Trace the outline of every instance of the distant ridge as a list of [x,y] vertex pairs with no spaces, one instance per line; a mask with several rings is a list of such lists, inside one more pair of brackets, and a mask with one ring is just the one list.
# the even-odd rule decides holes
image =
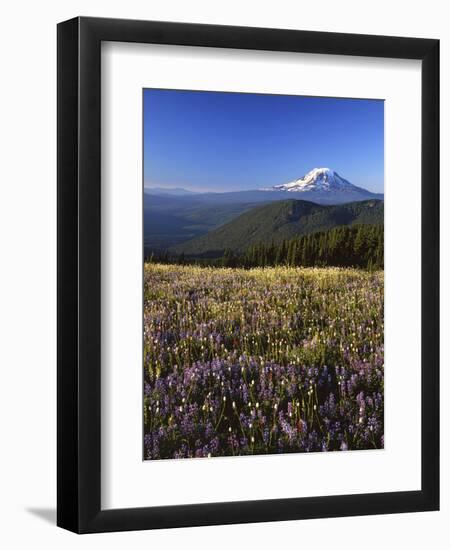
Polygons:
[[149,188],[151,187],[145,187],[145,191],[149,194],[160,196],[179,196],[196,195],[196,193],[192,191],[182,188],[169,188],[155,187]]

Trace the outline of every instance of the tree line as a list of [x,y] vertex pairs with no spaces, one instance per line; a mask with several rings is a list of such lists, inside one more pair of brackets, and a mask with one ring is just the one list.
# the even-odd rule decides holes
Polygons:
[[199,258],[187,257],[183,254],[173,257],[167,251],[157,254],[153,254],[146,260],[155,262],[185,264],[206,265],[221,267],[240,267],[244,268],[278,266],[311,266],[324,267],[328,266],[345,267],[356,267],[372,270],[384,268],[384,226],[380,225],[363,225],[339,226],[329,230],[296,237],[291,239],[286,239],[279,243],[259,243],[250,247],[243,253],[239,253],[226,249],[220,258]]

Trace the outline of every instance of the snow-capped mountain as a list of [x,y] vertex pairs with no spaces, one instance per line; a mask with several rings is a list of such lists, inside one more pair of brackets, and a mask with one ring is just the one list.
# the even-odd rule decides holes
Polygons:
[[374,193],[353,184],[339,175],[336,171],[328,168],[315,168],[303,176],[290,182],[274,186],[263,190],[274,193],[288,193],[296,194],[295,197],[291,195],[292,198],[299,198],[322,204],[336,204],[354,201],[370,199],[383,199],[383,194]]
[[294,192],[317,191],[346,190],[355,189],[356,187],[347,180],[343,178],[336,172],[328,168],[315,168],[302,177],[291,182],[290,182],[272,187],[272,190]]

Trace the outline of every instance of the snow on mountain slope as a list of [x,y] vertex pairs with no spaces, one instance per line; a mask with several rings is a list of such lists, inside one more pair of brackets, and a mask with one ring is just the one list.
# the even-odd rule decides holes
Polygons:
[[288,183],[273,186],[272,188],[265,190],[294,192],[329,191],[346,191],[357,190],[358,188],[340,176],[335,171],[328,168],[314,168],[303,177]]

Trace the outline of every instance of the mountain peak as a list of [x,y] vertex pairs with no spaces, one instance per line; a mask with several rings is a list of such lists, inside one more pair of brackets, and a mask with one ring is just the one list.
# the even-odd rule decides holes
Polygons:
[[302,177],[284,184],[274,186],[270,189],[278,191],[300,192],[313,191],[335,191],[355,189],[355,186],[343,178],[335,171],[329,168],[323,167],[319,168],[315,168]]

